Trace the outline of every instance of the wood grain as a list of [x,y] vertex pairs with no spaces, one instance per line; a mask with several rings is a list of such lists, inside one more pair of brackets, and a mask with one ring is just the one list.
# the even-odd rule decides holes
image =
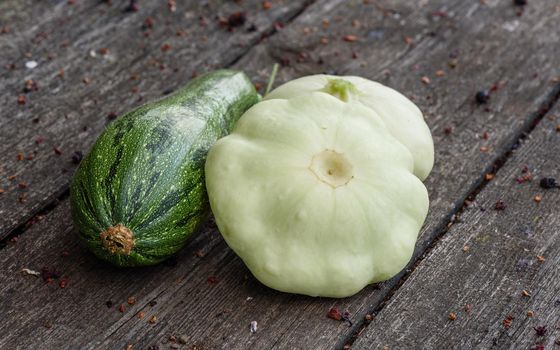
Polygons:
[[[545,118],[499,171],[496,176],[466,209],[458,220],[419,265],[409,278],[374,319],[354,345],[352,349],[380,349],[386,346],[391,349],[412,349],[421,348],[444,349],[529,349],[540,344],[546,349],[557,349],[560,336],[560,215],[560,189],[542,189],[538,181],[543,177],[560,178],[560,133],[555,130],[560,121],[560,107],[550,113],[551,119]],[[520,184],[517,180],[524,175],[524,167],[533,175],[534,180]],[[546,325],[546,334],[540,337],[534,328]],[[503,201],[506,207],[503,211],[494,210],[497,201]],[[451,322],[448,313],[454,313],[457,318]],[[539,203],[535,202],[535,196],[543,197]],[[466,304],[471,311],[465,311]]]
[[[509,2],[487,1],[486,5],[476,2],[443,2],[431,1],[419,9],[415,4],[398,1],[378,2],[384,11],[376,11],[355,3],[312,7],[315,12],[308,11],[267,43],[256,47],[255,53],[241,60],[239,64],[264,75],[253,79],[264,80],[265,69],[260,68],[274,61],[284,63],[279,75],[281,82],[298,76],[320,72],[360,75],[378,80],[403,92],[416,101],[424,112],[433,134],[436,147],[436,165],[427,182],[431,201],[429,215],[420,236],[414,258],[419,257],[435,238],[447,229],[447,225],[464,201],[484,180],[484,175],[492,171],[496,163],[544,110],[543,105],[558,98],[558,84],[551,79],[560,75],[556,59],[558,48],[554,43],[559,35],[547,32],[560,15],[556,3],[550,2],[526,7],[522,16],[516,15],[518,9]],[[305,347],[300,344],[317,344],[318,349],[332,343],[340,349],[361,326],[345,329],[340,324],[338,329],[344,336],[338,336],[324,315],[333,304],[351,312],[358,324],[367,313],[375,309],[399,283],[399,277],[371,287],[354,297],[340,301],[330,300],[309,302],[301,316],[294,320],[290,330],[275,343],[277,347]],[[491,89],[496,84],[497,90],[490,93],[490,103],[478,106],[473,98],[478,90]],[[343,39],[347,35],[355,35],[358,40],[351,43]],[[430,77],[430,85],[422,82],[423,76]],[[412,38],[413,44],[407,46],[406,37]],[[325,37],[329,40],[327,46],[320,41]],[[443,77],[435,74],[443,69]],[[324,29],[325,18],[330,24]],[[531,60],[526,57],[532,51]]]
[[[431,198],[431,211],[421,235],[415,257],[419,256],[446,227],[448,221],[471,191],[481,183],[484,175],[539,115],[542,103],[553,100],[556,90],[550,79],[558,74],[560,56],[557,52],[558,33],[553,30],[558,17],[554,1],[543,1],[537,6],[528,6],[520,18],[510,2],[487,1],[487,5],[458,1],[435,1],[416,4],[404,1],[364,2],[319,1],[278,33],[258,45],[234,65],[250,72],[257,83],[264,83],[273,62],[281,61],[280,82],[301,75],[322,72],[361,75],[381,81],[413,97],[425,112],[436,142],[436,166],[427,183]],[[187,347],[212,348],[341,348],[360,327],[362,318],[381,303],[398,283],[399,277],[366,289],[354,297],[338,300],[306,297],[273,292],[255,281],[239,260],[225,245],[212,224],[177,257],[177,268],[161,266],[148,269],[118,271],[95,260],[76,246],[68,216],[68,206],[65,202],[21,236],[17,244],[0,251],[3,266],[9,266],[3,278],[8,281],[0,290],[13,290],[10,304],[0,310],[17,331],[0,337],[0,345],[6,347],[24,341],[29,347],[39,339],[45,339],[45,345],[122,348],[129,344],[142,348],[156,344],[169,346],[169,335],[187,335]],[[43,266],[62,266],[71,279],[65,289],[18,275],[19,269],[25,267],[39,269]],[[326,312],[333,305],[352,313],[353,327],[325,318]],[[506,83],[492,94],[489,105],[477,106],[474,101],[476,91],[489,88],[500,79]],[[121,303],[130,295],[136,296],[137,303],[122,314],[103,305],[108,297]],[[66,262],[56,250],[69,249],[73,260]],[[252,335],[248,326],[253,320],[258,322],[258,331]],[[202,247],[207,251],[202,260],[193,253]],[[344,41],[345,35],[356,35],[357,41]],[[52,329],[41,328],[40,323],[49,321]],[[158,319],[153,325],[147,321],[154,313]],[[146,314],[144,320],[135,316],[140,309]],[[421,83],[422,76],[430,76],[430,84]],[[102,96],[109,98],[116,85]],[[148,306],[152,299],[158,300],[156,306]],[[73,336],[71,343],[63,342],[69,335]],[[444,70],[444,76],[435,76],[438,70]],[[448,127],[453,128],[450,135],[443,131]],[[488,147],[488,152],[481,152],[479,147]],[[81,303],[71,303],[75,295]],[[329,44],[320,42],[324,36]]]
[[[141,322],[146,322],[161,307],[159,303],[152,307],[148,306],[152,300],[160,301],[162,291],[175,287],[180,281],[188,279],[203,286],[207,285],[206,279],[194,280],[191,276],[193,272],[205,267],[207,258],[200,258],[194,253],[211,255],[219,239],[214,229],[210,235],[211,224],[184,249],[177,258],[177,265],[169,264],[148,268],[134,269],[118,269],[98,260],[78,244],[77,238],[72,230],[68,201],[66,201],[32,227],[15,242],[10,242],[0,253],[1,269],[0,278],[3,282],[0,286],[0,314],[6,322],[0,340],[0,348],[79,348],[96,339],[104,339],[103,335],[115,331],[128,321],[136,319],[137,312],[145,308],[146,316]],[[21,273],[24,268],[40,272],[43,268],[56,273],[61,277],[47,283],[43,278]],[[128,297],[135,297],[135,305],[128,305]],[[125,312],[119,312],[120,303],[125,305]],[[62,279],[68,281],[64,289],[60,285]],[[111,307],[106,306],[108,301],[112,303]]]
[[[0,96],[0,188],[5,191],[0,198],[0,239],[65,191],[76,166],[72,161],[73,152],[86,152],[107,123],[107,116],[122,113],[149,100],[159,97],[186,83],[195,74],[230,65],[241,57],[254,44],[273,31],[276,23],[289,20],[309,4],[311,0],[285,1],[272,1],[270,9],[264,9],[260,1],[178,1],[174,12],[170,11],[165,1],[140,1],[138,11],[126,11],[128,1],[114,1],[111,6],[97,0],[89,0],[70,5],[63,1],[51,1],[35,6],[35,1],[3,1],[0,13],[0,23],[6,23],[11,28],[9,33],[0,35],[0,66],[3,71],[0,80],[3,92]],[[219,23],[240,12],[247,20],[238,26]],[[22,90],[27,79],[35,81],[40,89],[26,93]],[[39,65],[33,69],[26,69],[24,63],[35,60]],[[25,97],[25,105],[17,104],[20,95]],[[37,10],[44,11],[44,15],[36,14]],[[15,69],[6,68],[15,63]],[[13,28],[10,21],[15,16]]]

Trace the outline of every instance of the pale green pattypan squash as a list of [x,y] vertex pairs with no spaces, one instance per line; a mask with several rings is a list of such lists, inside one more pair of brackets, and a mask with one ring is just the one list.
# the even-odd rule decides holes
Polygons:
[[392,134],[381,116],[363,103],[348,103],[325,92],[310,92],[302,96],[285,99],[268,99],[256,104],[243,115],[230,135],[219,140],[210,150],[205,167],[207,189],[212,209],[219,229],[227,243],[242,259],[256,278],[266,285],[277,290],[314,296],[343,297],[356,293],[368,284],[388,279],[398,273],[411,258],[417,236],[428,212],[428,196],[425,186],[413,173],[415,162],[410,150]]
[[378,83],[360,77],[348,76],[312,75],[293,80],[279,87],[266,96],[265,99],[286,99],[298,96],[308,92],[321,91],[326,92],[338,97],[344,101],[360,103],[372,109],[382,118],[392,135],[404,145],[412,153],[414,160],[414,174],[423,180],[427,177],[433,167],[434,159],[434,147],[430,131],[424,120],[421,112],[418,107],[407,98],[395,90]]

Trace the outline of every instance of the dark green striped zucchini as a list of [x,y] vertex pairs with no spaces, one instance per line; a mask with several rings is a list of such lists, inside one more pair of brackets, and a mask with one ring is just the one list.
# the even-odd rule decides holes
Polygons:
[[188,237],[208,215],[209,207],[205,188],[203,171],[207,152],[214,142],[227,134],[241,115],[259,99],[254,87],[244,73],[230,70],[220,70],[195,79],[179,91],[159,101],[147,104],[133,110],[111,124],[98,139],[77,170],[71,188],[71,203],[73,220],[79,231],[80,238],[95,255],[118,266],[134,266],[155,264],[167,258],[182,247]]

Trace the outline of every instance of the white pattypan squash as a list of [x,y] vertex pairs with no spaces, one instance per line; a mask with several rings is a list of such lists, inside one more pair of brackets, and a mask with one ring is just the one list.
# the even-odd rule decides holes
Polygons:
[[322,91],[337,96],[344,101],[360,103],[372,109],[382,118],[392,135],[404,145],[412,153],[414,160],[414,174],[423,180],[427,177],[433,167],[434,159],[434,147],[430,131],[424,120],[421,112],[418,107],[407,98],[395,90],[376,82],[364,78],[353,76],[312,75],[293,80],[282,85],[267,95],[264,99],[287,99],[311,92]]
[[368,284],[388,279],[398,273],[411,258],[417,237],[428,211],[428,196],[425,186],[413,172],[415,164],[413,156],[407,147],[390,132],[381,116],[363,103],[347,103],[324,92],[310,92],[303,96],[286,99],[267,99],[256,104],[243,115],[230,135],[219,140],[209,151],[205,169],[206,183],[211,206],[219,229],[227,243],[241,258],[256,278],[266,285],[277,290],[314,296],[343,297],[356,293]]

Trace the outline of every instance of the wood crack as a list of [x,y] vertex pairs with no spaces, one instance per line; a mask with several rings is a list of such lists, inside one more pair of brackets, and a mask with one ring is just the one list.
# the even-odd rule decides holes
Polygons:
[[60,194],[56,194],[50,198],[54,198],[39,210],[36,211],[27,217],[23,222],[7,232],[6,237],[0,240],[0,250],[6,247],[9,241],[16,239],[26,231],[32,226],[41,220],[46,215],[56,209],[58,205],[64,201],[69,198],[70,193],[69,186],[65,186],[62,190]]

